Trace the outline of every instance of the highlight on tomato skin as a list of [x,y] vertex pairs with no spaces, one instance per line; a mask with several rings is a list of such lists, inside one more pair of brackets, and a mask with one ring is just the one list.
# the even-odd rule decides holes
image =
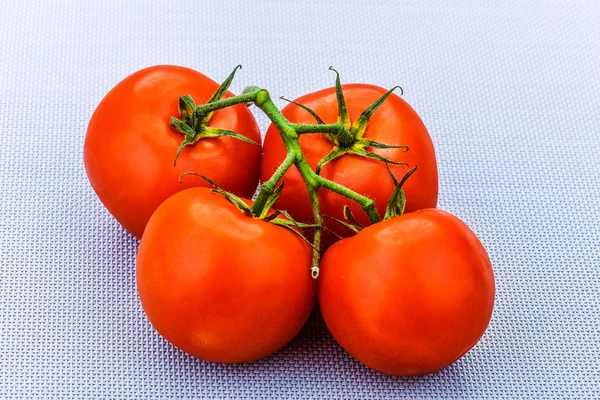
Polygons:
[[[399,96],[393,92],[373,114],[367,126],[364,137],[386,145],[408,146],[408,152],[404,147],[385,149],[368,148],[373,152],[397,162],[404,162],[408,164],[388,165],[398,179],[417,164],[419,169],[406,183],[405,190],[407,199],[406,213],[425,208],[436,208],[438,198],[438,175],[435,151],[431,138],[423,122],[415,110]],[[373,199],[378,212],[383,215],[388,200],[394,189],[394,185],[388,174],[385,163],[351,154],[346,154],[324,166],[320,175]],[[301,177],[296,168],[291,168],[284,176],[285,187],[275,207],[287,210],[297,221],[308,222],[313,217],[307,190]],[[361,113],[387,91],[383,88],[367,84],[347,84],[341,86],[351,122],[355,121]],[[294,101],[310,108],[326,123],[336,123],[338,118],[338,105],[335,86],[299,97]],[[271,123],[266,133],[264,141],[264,153],[261,166],[261,180],[266,181],[286,157],[286,150],[277,128]],[[362,225],[369,225],[369,219],[357,204],[335,193],[322,190],[319,194],[322,214],[334,218],[344,220],[343,209],[345,205],[349,206],[353,214]],[[314,171],[318,164],[334,147],[326,135],[310,134],[300,136],[299,142],[306,159]],[[301,124],[316,124],[315,118],[308,112],[295,104],[288,104],[281,111],[290,122]],[[353,233],[331,220],[325,220],[326,229],[323,233],[324,249],[338,240],[338,236],[347,237]]]
[[245,215],[224,197],[206,188],[192,188],[175,194],[159,206],[149,222],[140,244],[136,268],[138,291],[143,308],[150,322],[163,337],[181,350],[203,360],[224,363],[245,363],[268,356],[285,345],[298,333],[309,317],[316,300],[316,282],[310,275],[312,255],[310,246],[294,233],[277,225]]
[[426,375],[443,369],[464,355],[480,340],[490,321],[494,304],[495,284],[492,266],[484,247],[469,227],[452,214],[436,209],[425,209],[387,220],[366,228],[355,236],[336,243],[325,253],[321,263],[321,272],[318,284],[318,302],[328,329],[339,344],[352,356],[373,369],[387,374],[405,376]]
[[[258,186],[261,151],[261,147],[230,137],[208,137],[183,148],[174,167],[174,161],[184,136],[169,125],[170,119],[179,116],[178,104],[181,97],[188,94],[197,104],[203,104],[218,90],[219,84],[206,76],[192,69],[176,66],[160,65],[143,69],[132,74],[116,85],[100,102],[90,120],[84,144],[84,164],[89,181],[102,203],[124,228],[139,239],[151,215],[160,204],[172,195],[186,188],[208,185],[203,180],[189,180],[181,184],[178,177],[185,172],[194,171],[207,176],[225,189],[240,196],[251,197]],[[210,128],[218,128],[238,133],[252,141],[260,143],[261,139],[259,128],[252,114],[245,105],[239,104],[215,112],[206,125]],[[232,97],[231,92],[225,92],[224,97]]]

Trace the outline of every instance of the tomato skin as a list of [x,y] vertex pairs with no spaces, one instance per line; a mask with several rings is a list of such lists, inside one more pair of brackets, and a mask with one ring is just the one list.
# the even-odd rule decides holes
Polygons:
[[205,188],[192,188],[179,193],[166,200],[152,216],[140,244],[136,272],[140,299],[150,322],[163,337],[182,350],[203,360],[226,363],[239,363],[252,361],[269,355],[286,344],[297,334],[308,318],[316,300],[316,282],[310,275],[312,253],[310,247],[295,234],[279,226],[246,216],[223,197]]
[[371,368],[387,374],[407,376],[433,373],[453,363],[475,345],[484,333],[490,321],[494,302],[495,284],[491,263],[483,246],[473,232],[458,218],[441,210],[425,209],[388,220],[366,228],[355,236],[338,242],[327,251],[322,259],[318,290],[319,305],[328,328],[340,345],[354,357]]
[[[403,186],[407,197],[406,212],[437,207],[438,189],[438,177],[434,147],[426,128],[416,112],[399,96],[392,94],[375,112],[371,118],[364,137],[389,145],[409,146],[409,152],[402,149],[367,149],[397,162],[406,162],[410,165],[390,165],[390,169],[399,180],[416,164],[419,168]],[[394,185],[383,162],[352,155],[345,155],[324,166],[321,172],[322,176],[373,199],[379,213],[383,215],[389,198],[394,189]],[[284,189],[275,207],[287,210],[297,220],[307,223],[313,217],[307,190],[298,171],[294,165],[284,176]],[[387,91],[383,88],[364,84],[348,84],[342,86],[351,121],[355,120],[365,109]],[[285,148],[276,127],[272,123],[266,132],[261,169],[261,180],[269,179],[286,156]],[[337,123],[337,104],[335,88],[329,88],[300,97],[296,101],[307,106],[316,112],[325,123]],[[367,216],[356,203],[333,192],[321,190],[319,194],[322,214],[343,220],[343,206],[348,205],[358,221],[365,225],[370,224]],[[309,164],[314,170],[319,161],[334,147],[323,134],[305,134],[300,137],[299,143]],[[290,103],[281,112],[292,123],[314,124],[315,120],[308,112]],[[325,220],[326,227],[343,237],[351,236],[351,232],[333,221]],[[330,233],[324,230],[324,243],[326,247],[338,239]]]
[[[176,168],[173,164],[177,150],[184,136],[170,128],[169,123],[170,116],[178,117],[178,100],[182,95],[190,94],[197,104],[205,103],[220,85],[198,72],[184,67],[162,65],[144,69],[129,76],[114,87],[99,104],[89,123],[84,148],[84,163],[90,182],[101,201],[122,226],[136,237],[141,237],[148,220],[156,208],[171,195],[186,188],[198,186],[209,186],[203,179],[189,177],[179,184],[179,176],[185,172],[193,171],[208,177],[230,192],[245,197],[251,197],[257,187],[261,150],[258,146],[228,137],[202,139],[197,143],[184,149],[178,159]],[[260,143],[260,131],[253,116],[244,104],[216,111],[208,125],[238,132]],[[233,96],[228,92],[225,97]]]

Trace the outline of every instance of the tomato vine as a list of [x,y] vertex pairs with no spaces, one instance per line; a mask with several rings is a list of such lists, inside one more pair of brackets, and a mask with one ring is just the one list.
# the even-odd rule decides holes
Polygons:
[[[251,208],[241,210],[258,218],[264,218],[268,209],[273,205],[282,188],[282,180],[285,173],[295,164],[307,188],[312,208],[314,224],[309,225],[314,228],[311,276],[316,279],[319,274],[320,251],[323,226],[323,216],[320,209],[318,191],[324,189],[337,193],[359,204],[372,224],[383,220],[375,208],[374,200],[321,176],[320,171],[324,165],[346,154],[351,154],[376,160],[389,164],[404,164],[399,162],[392,161],[368,150],[368,148],[402,148],[408,151],[408,146],[393,146],[379,143],[363,137],[370,118],[377,109],[395,89],[401,88],[397,86],[389,90],[364,111],[352,124],[345,103],[338,72],[330,67],[336,74],[336,92],[338,103],[338,119],[336,123],[326,124],[311,110],[302,104],[291,102],[304,109],[315,118],[316,124],[295,124],[286,119],[274,103],[269,92],[265,89],[254,86],[246,87],[242,94],[224,99],[222,98],[231,83],[236,72],[242,66],[237,66],[207,103],[196,106],[190,96],[182,96],[179,101],[180,119],[171,118],[171,127],[185,136],[177,153],[176,158],[183,147],[193,144],[204,137],[227,136],[242,140],[249,140],[232,132],[207,128],[206,123],[215,111],[243,103],[255,105],[264,112],[279,131],[287,152],[287,156],[271,177],[261,184],[260,190]],[[307,134],[325,134],[334,146],[330,153],[325,156],[314,171],[307,162],[298,141],[300,136]],[[389,210],[395,210],[394,215],[398,215],[403,212],[405,200],[401,187],[402,183],[414,172],[414,168],[399,182],[392,176],[397,189],[390,200]],[[231,196],[219,191],[235,204],[242,204]],[[354,219],[349,215],[350,223]]]

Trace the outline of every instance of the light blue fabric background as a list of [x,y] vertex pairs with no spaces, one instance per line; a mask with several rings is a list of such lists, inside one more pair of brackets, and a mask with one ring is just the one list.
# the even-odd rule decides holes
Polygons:
[[[600,398],[600,5],[595,1],[454,1],[371,2],[367,1],[203,1],[153,2],[131,1],[0,1],[0,398],[145,398],[415,399],[478,398]],[[402,379],[381,375],[359,364],[336,345],[317,315],[290,345],[267,359],[249,365],[231,366],[204,363],[182,353],[160,338],[147,322],[137,298],[134,275],[137,241],[124,232],[100,204],[88,183],[82,164],[82,148],[88,120],[99,101],[123,77],[143,67],[162,63],[185,65],[222,81],[237,63],[244,64],[232,86],[234,93],[251,84],[267,87],[276,99],[282,94],[290,98],[333,85],[332,65],[341,71],[343,82],[367,82],[387,87],[403,85],[406,100],[421,114],[437,148],[440,177],[440,207],[460,216],[473,228],[489,251],[497,277],[497,300],[492,322],[482,341],[460,361],[440,373],[421,378]],[[268,120],[258,117],[264,133]]]

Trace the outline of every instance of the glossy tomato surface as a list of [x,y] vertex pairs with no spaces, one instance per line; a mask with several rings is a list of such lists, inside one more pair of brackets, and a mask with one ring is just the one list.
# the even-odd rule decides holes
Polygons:
[[472,231],[458,218],[441,210],[425,209],[388,220],[366,228],[355,236],[338,242],[327,251],[322,260],[318,294],[321,311],[328,328],[338,343],[354,357],[373,369],[392,375],[423,375],[437,371],[453,363],[475,345],[486,330],[492,314],[495,291],[493,270],[485,249]]
[[[132,234],[140,238],[151,215],[161,203],[174,193],[193,186],[207,186],[205,180],[189,177],[179,184],[179,176],[185,172],[197,172],[210,178],[226,190],[245,197],[252,197],[258,182],[261,150],[258,146],[229,137],[207,138],[183,150],[174,168],[174,157],[184,137],[169,126],[170,116],[179,117],[178,101],[181,96],[188,94],[199,104],[205,103],[219,87],[217,83],[197,71],[177,66],[155,66],[137,72],[127,77],[113,88],[99,104],[89,123],[84,150],[84,163],[90,182],[101,201],[115,218]],[[216,111],[208,125],[237,132],[259,143],[260,135],[255,119],[245,105],[237,105],[222,110]]]
[[246,216],[222,196],[204,188],[192,188],[174,195],[162,204],[151,218],[140,245],[137,263],[137,284],[142,305],[151,323],[162,336],[182,350],[203,360],[226,363],[239,363],[252,361],[269,355],[286,344],[297,334],[308,318],[316,299],[316,283],[310,273],[312,251],[309,246],[295,234],[279,226]]
[[[371,117],[364,137],[384,144],[410,147],[407,152],[402,149],[368,149],[393,161],[409,163],[407,165],[389,165],[395,176],[400,179],[416,164],[419,168],[407,181],[404,186],[407,199],[406,212],[437,206],[438,190],[438,177],[434,147],[425,125],[415,111],[399,96],[392,93]],[[383,215],[389,198],[395,187],[383,162],[353,155],[345,155],[324,166],[320,175],[373,199],[379,213]],[[294,218],[302,222],[309,222],[312,213],[307,191],[298,170],[293,166],[284,177],[285,188],[275,207],[289,211]],[[342,86],[350,118],[352,122],[367,108],[387,91],[383,88],[364,84],[348,84]],[[337,123],[338,109],[335,88],[329,88],[300,97],[295,101],[307,106],[316,112],[325,123]],[[266,182],[286,156],[284,145],[275,126],[271,124],[265,137],[260,179]],[[369,219],[357,204],[335,193],[321,190],[320,197],[322,214],[343,220],[343,206],[349,205],[354,215],[361,224],[368,225]],[[308,162],[314,170],[319,162],[334,146],[324,135],[316,134],[301,135],[299,142]],[[286,118],[295,123],[314,124],[315,120],[308,112],[290,103],[282,111]],[[332,221],[326,220],[327,227],[343,237],[349,236],[351,232]],[[325,230],[324,235],[325,246],[337,240]]]

